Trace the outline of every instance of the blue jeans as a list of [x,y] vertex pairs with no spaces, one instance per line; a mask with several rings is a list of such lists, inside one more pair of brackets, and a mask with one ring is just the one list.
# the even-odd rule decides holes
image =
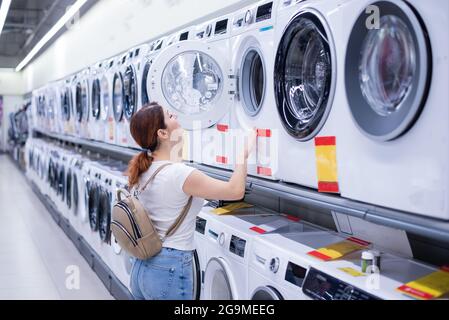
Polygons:
[[163,248],[159,254],[147,260],[134,259],[131,275],[131,292],[136,300],[193,300],[193,251],[184,251],[168,248]]

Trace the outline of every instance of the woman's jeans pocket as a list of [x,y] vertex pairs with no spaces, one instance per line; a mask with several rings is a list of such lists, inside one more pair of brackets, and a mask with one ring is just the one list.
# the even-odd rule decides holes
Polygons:
[[131,285],[132,291],[136,299],[158,299],[176,300],[193,299],[193,257],[191,252],[164,248],[158,255],[145,261],[137,260],[132,274]]

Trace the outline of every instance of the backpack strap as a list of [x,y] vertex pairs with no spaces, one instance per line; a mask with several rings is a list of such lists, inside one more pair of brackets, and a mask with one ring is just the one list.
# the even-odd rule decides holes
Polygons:
[[166,234],[165,237],[162,238],[162,241],[166,240],[164,239],[174,234],[176,231],[180,226],[186,217],[190,209],[192,204],[193,198],[194,197],[190,196],[188,201],[181,213],[176,220],[172,226],[168,229]]
[[141,189],[138,189],[136,190],[138,194],[142,193],[150,183],[154,180],[157,175],[158,174],[166,167],[170,166],[173,163],[168,163],[159,167],[152,175],[143,186]]

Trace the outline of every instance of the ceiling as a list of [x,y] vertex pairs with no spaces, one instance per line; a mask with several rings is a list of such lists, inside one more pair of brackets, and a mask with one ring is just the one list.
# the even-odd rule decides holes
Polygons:
[[[51,28],[64,14],[69,6],[75,3],[76,0],[12,0],[11,4],[3,30],[0,36],[0,68],[15,68],[25,57],[30,52],[34,46]],[[56,35],[41,51],[42,52],[67,28],[62,28],[61,32]],[[89,1],[83,8],[81,14],[84,14],[94,1]]]

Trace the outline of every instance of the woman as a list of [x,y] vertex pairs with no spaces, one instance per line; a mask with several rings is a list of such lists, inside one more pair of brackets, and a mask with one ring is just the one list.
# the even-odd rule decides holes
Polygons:
[[193,299],[193,265],[194,235],[196,216],[200,211],[205,199],[238,200],[244,197],[247,169],[247,158],[253,147],[256,139],[255,130],[250,132],[248,142],[236,164],[235,170],[230,180],[226,182],[214,179],[182,163],[179,154],[178,141],[174,141],[173,136],[182,131],[176,116],[156,103],[152,103],[140,110],[132,117],[130,125],[131,135],[144,151],[133,158],[128,167],[129,184],[131,188],[144,184],[160,166],[171,163],[162,169],[153,181],[139,197],[145,208],[151,212],[151,217],[160,236],[164,236],[167,230],[174,222],[192,195],[192,205],[184,221],[173,235],[165,239],[162,251],[156,256],[144,261],[136,259],[133,265],[131,277],[131,287],[132,293],[136,299],[168,299],[172,300]]

